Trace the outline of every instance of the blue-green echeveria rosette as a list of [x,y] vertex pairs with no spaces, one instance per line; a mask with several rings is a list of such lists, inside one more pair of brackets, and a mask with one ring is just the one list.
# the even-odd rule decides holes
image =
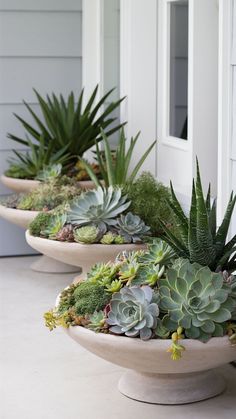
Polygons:
[[167,313],[163,319],[163,324],[168,330],[172,331],[176,330],[179,326],[184,328],[185,334],[188,338],[197,339],[205,341],[215,336],[223,336],[225,333],[226,322],[232,318],[232,314],[235,309],[236,301],[232,294],[232,288],[230,284],[224,284],[222,273],[212,273],[208,267],[203,267],[195,263],[191,264],[187,259],[179,259],[173,264],[172,268],[168,270],[166,278],[161,280],[161,284],[159,289],[160,299],[159,307],[163,313]]
[[152,301],[153,297],[153,290],[148,286],[139,287],[133,286],[135,287],[125,287],[113,295],[111,303],[111,309],[108,315],[107,324],[111,326],[109,330],[115,334],[124,334],[129,337],[139,337],[143,340],[147,340],[151,338],[153,334],[153,330],[156,328],[159,311],[158,305]]

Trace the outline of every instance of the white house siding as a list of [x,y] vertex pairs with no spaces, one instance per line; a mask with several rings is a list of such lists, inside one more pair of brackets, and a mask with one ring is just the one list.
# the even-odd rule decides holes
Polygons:
[[[36,88],[42,95],[53,92],[67,95],[72,89],[76,95],[81,91],[82,73],[82,0],[0,0],[0,173],[4,172],[8,165],[7,160],[12,154],[10,149],[22,147],[6,138],[7,132],[22,136],[24,131],[13,115],[14,112],[31,122],[27,111],[22,103],[23,99],[27,102],[38,112],[38,108],[32,88]],[[25,243],[23,231],[0,219],[0,256],[12,254],[23,254],[31,252],[30,248]],[[0,184],[0,196],[10,192]]]

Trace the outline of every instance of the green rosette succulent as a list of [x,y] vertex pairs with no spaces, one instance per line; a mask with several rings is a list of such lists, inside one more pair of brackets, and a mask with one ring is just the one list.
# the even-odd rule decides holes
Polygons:
[[100,234],[100,232],[99,228],[94,225],[87,225],[89,226],[85,226],[78,228],[74,229],[74,233],[73,231],[74,236],[74,240],[79,243],[88,244],[90,244],[98,242]]
[[45,228],[41,230],[41,235],[45,237],[54,240],[52,239],[56,239],[57,235],[64,226],[66,222],[66,214],[54,214],[56,215],[51,215],[51,216],[48,223]]
[[150,234],[150,227],[146,225],[145,224],[138,215],[135,215],[130,212],[126,213],[128,214],[121,214],[121,215],[117,222],[117,226],[119,234],[119,235],[123,236],[126,243],[138,243],[142,242],[144,237]]
[[232,288],[230,284],[224,284],[222,273],[212,273],[208,267],[203,267],[195,263],[191,264],[188,260],[182,259],[178,259],[168,271],[165,279],[161,279],[159,288],[160,300],[159,306],[161,311],[168,314],[163,317],[163,326],[171,331],[175,331],[179,326],[184,328],[186,337],[206,341],[213,336],[223,336],[225,333],[226,322],[232,318],[232,314],[236,305],[236,299],[231,296]]
[[141,288],[137,287],[125,287],[120,290],[120,292],[113,294],[111,302],[111,309],[108,315],[107,323],[110,327],[110,332],[120,335],[124,334],[129,337],[135,337],[139,336],[143,340],[147,340],[151,338],[153,334],[153,329],[155,329],[157,325],[157,320],[159,313],[159,309],[157,304],[152,302],[153,292],[151,288],[147,286]]
[[156,265],[159,264],[160,266],[164,265],[166,266],[172,263],[175,257],[175,254],[171,247],[166,243],[160,239],[155,239],[152,243],[148,245],[148,250],[145,254],[140,257],[140,261],[144,264],[152,264]]

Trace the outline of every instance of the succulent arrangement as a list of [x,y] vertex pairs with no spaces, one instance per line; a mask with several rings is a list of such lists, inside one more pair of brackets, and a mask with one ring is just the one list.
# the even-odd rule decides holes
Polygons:
[[216,199],[211,204],[211,191],[210,184],[206,198],[204,196],[201,180],[198,162],[197,160],[197,174],[196,181],[193,180],[191,206],[188,217],[184,212],[175,194],[172,184],[171,185],[171,197],[166,199],[176,221],[176,226],[174,232],[167,228],[161,219],[158,219],[165,233],[165,240],[173,249],[177,256],[187,258],[192,262],[196,262],[203,266],[207,266],[214,271],[223,271],[234,272],[236,269],[236,234],[231,240],[227,241],[229,227],[236,200],[236,195],[231,194],[222,223],[217,229],[216,218]]
[[47,175],[48,180],[42,183],[35,189],[32,192],[11,195],[2,201],[2,205],[12,208],[24,210],[43,211],[49,211],[59,206],[66,206],[66,204],[76,196],[80,195],[81,191],[76,181],[64,175],[60,177],[55,175],[57,173],[56,168],[51,167],[51,172],[49,177],[45,172],[45,180]]
[[48,168],[53,164],[62,164],[63,174],[75,173],[80,181],[82,177],[78,175],[80,168],[78,165],[78,159],[82,157],[86,151],[92,147],[95,143],[99,143],[103,139],[100,130],[103,129],[108,137],[120,129],[123,124],[115,124],[116,118],[112,116],[113,111],[118,108],[123,98],[111,103],[107,106],[104,105],[114,89],[110,90],[96,103],[98,89],[97,85],[85,106],[83,103],[84,89],[76,99],[72,91],[66,101],[61,94],[58,98],[54,93],[51,96],[47,95],[45,99],[34,89],[43,117],[43,119],[39,118],[31,107],[25,101],[23,102],[34,121],[35,127],[30,124],[18,115],[14,114],[25,130],[26,134],[24,139],[12,134],[8,134],[8,138],[24,146],[28,146],[29,151],[25,153],[14,150],[15,157],[9,161],[10,165],[5,174],[11,177],[26,179],[36,179],[43,169]]
[[[96,190],[91,190],[83,193],[69,202],[64,211],[60,207],[56,224],[58,228],[55,233],[55,214],[50,214],[46,220],[38,215],[30,226],[30,230],[31,234],[35,234],[45,238],[54,239],[61,241],[73,241],[84,244],[89,244],[98,243],[105,244],[142,243],[150,233],[150,228],[142,221],[140,217],[127,211],[130,205],[130,201],[128,201],[127,197],[120,188],[115,187],[104,188],[100,187]],[[39,220],[42,220],[41,225]]]
[[[95,158],[99,165],[101,178],[103,181],[106,187],[117,185],[119,186],[133,183],[137,175],[145,160],[157,142],[155,140],[144,153],[132,171],[130,171],[130,165],[134,150],[136,144],[140,134],[140,132],[134,137],[131,138],[128,150],[126,152],[126,146],[127,140],[125,136],[124,130],[122,127],[119,137],[117,146],[115,151],[111,150],[107,136],[101,128],[101,135],[103,139],[104,151],[100,151],[97,140],[96,143],[96,149]],[[96,175],[93,167],[84,160],[81,160],[87,171],[97,187],[101,186],[99,179]]]
[[236,345],[236,278],[223,272],[212,272],[209,267],[200,265],[183,258],[176,258],[175,254],[170,246],[160,239],[156,239],[153,243],[148,245],[148,250],[128,253],[124,252],[118,255],[115,263],[97,264],[90,271],[87,276],[87,280],[66,288],[61,294],[56,308],[44,314],[46,325],[52,330],[57,326],[69,327],[79,325],[97,332],[118,335],[124,335],[130,338],[139,338],[145,341],[151,339],[170,339],[169,351],[173,360],[180,359],[185,349],[182,340],[191,338],[206,342],[212,337],[220,337],[228,335],[231,343]]

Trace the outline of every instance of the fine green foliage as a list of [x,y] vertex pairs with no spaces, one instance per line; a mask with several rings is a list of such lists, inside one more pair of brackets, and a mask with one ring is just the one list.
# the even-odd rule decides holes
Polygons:
[[174,219],[171,211],[166,201],[170,196],[169,189],[160,183],[158,183],[150,173],[144,172],[134,183],[128,186],[127,190],[128,198],[131,202],[130,211],[139,216],[151,229],[152,234],[155,236],[159,236],[163,231],[163,229],[159,219],[168,227],[172,225]]
[[[45,99],[34,89],[43,116],[43,120],[40,119],[29,105],[25,101],[23,102],[32,117],[37,128],[35,128],[19,116],[14,114],[23,126],[26,132],[26,139],[17,136],[12,134],[7,134],[9,138],[25,146],[30,146],[30,151],[25,157],[17,152],[15,153],[19,159],[20,167],[17,174],[17,167],[18,163],[14,162],[14,167],[10,167],[6,174],[12,173],[16,175],[19,174],[23,177],[31,176],[30,178],[36,177],[43,168],[53,163],[61,163],[63,166],[69,159],[71,164],[76,163],[78,157],[82,157],[84,153],[94,145],[102,140],[100,129],[105,130],[108,137],[121,128],[122,124],[114,125],[116,118],[111,116],[112,112],[118,107],[124,98],[110,104],[101,111],[108,98],[114,89],[111,90],[107,93],[96,103],[96,99],[98,91],[97,85],[85,106],[83,103],[84,89],[76,100],[72,91],[66,101],[61,94],[58,98],[54,93],[51,96],[47,95]],[[34,145],[32,142],[29,138],[34,139]]]
[[70,205],[70,209],[68,213],[68,221],[76,225],[82,225],[92,223],[107,225],[116,225],[116,217],[123,212],[129,207],[130,203],[127,199],[127,197],[122,195],[121,189],[117,188],[109,187],[107,190],[100,187],[96,190],[92,190],[82,195],[77,199]]
[[29,233],[34,236],[40,236],[41,232],[41,230],[45,230],[48,224],[49,222],[50,224],[51,214],[46,212],[42,212],[38,214],[30,224],[29,227]]
[[5,175],[11,177],[15,178],[30,179],[37,179],[39,174],[46,170],[55,165],[60,165],[66,167],[68,163],[70,156],[67,150],[67,145],[66,145],[57,151],[54,151],[55,145],[54,147],[55,142],[54,138],[47,147],[43,136],[39,136],[38,144],[33,143],[28,137],[25,141],[25,143],[28,147],[29,151],[24,152],[13,150],[16,157],[9,158],[9,168],[5,171]]
[[150,234],[150,227],[146,226],[139,216],[135,215],[134,215],[130,212],[126,213],[128,214],[121,214],[121,215],[117,222],[118,226],[117,225],[119,235],[124,238],[125,242],[128,243],[138,243],[142,242],[145,237]]
[[[15,208],[23,210],[46,211],[51,210],[55,208],[60,205],[64,205],[75,197],[79,195],[81,191],[75,182],[71,179],[65,176],[58,178],[53,178],[49,181],[45,182],[41,184],[35,189],[28,193],[18,195],[18,198],[15,202]],[[5,205],[7,206],[10,204],[11,208],[14,201],[10,200],[7,200]]]
[[187,258],[192,262],[196,262],[204,266],[208,266],[212,271],[225,270],[232,272],[236,269],[236,234],[227,244],[227,236],[230,223],[236,200],[236,197],[231,194],[225,214],[222,222],[218,229],[216,221],[216,199],[211,205],[211,193],[210,184],[208,190],[207,197],[204,198],[198,162],[197,163],[197,174],[196,181],[193,179],[191,206],[189,216],[186,216],[179,202],[171,184],[171,199],[167,199],[173,214],[177,220],[177,225],[174,233],[169,230],[159,218],[159,221],[166,235],[165,240],[174,250],[177,256]]
[[[130,165],[136,143],[139,137],[140,131],[136,136],[131,138],[130,145],[126,152],[126,144],[127,140],[125,136],[124,129],[121,129],[118,144],[115,152],[112,151],[110,147],[107,135],[101,129],[101,134],[104,141],[104,152],[101,152],[96,141],[96,159],[100,168],[102,178],[106,187],[118,185],[120,186],[133,182],[144,162],[156,143],[156,140],[148,148],[130,173]],[[91,167],[85,160],[82,160],[91,178],[97,186],[101,186],[101,184]]]
[[111,305],[111,309],[108,315],[107,322],[110,327],[110,331],[115,334],[124,334],[130,337],[135,337],[139,336],[143,340],[148,340],[152,337],[153,331],[157,325],[157,318],[159,314],[159,309],[157,304],[152,302],[153,291],[150,287],[146,286],[142,288],[134,287],[124,287],[118,293],[114,293],[110,305]]
[[93,314],[95,311],[99,311],[104,309],[104,308],[108,303],[111,297],[104,292],[104,287],[98,284],[93,284],[89,281],[85,281],[80,283],[75,290],[73,295],[75,300],[74,308],[75,308],[76,315],[80,316],[89,314]]
[[185,335],[190,338],[206,341],[213,336],[224,336],[224,325],[226,321],[231,319],[234,310],[236,306],[236,300],[231,297],[232,289],[230,284],[224,284],[222,273],[212,273],[208,267],[203,267],[195,263],[191,264],[188,260],[182,259],[176,261],[172,267],[167,272],[166,278],[161,280],[160,292],[160,310],[169,313],[163,317],[163,324],[168,330],[175,331],[180,325],[185,331]]

